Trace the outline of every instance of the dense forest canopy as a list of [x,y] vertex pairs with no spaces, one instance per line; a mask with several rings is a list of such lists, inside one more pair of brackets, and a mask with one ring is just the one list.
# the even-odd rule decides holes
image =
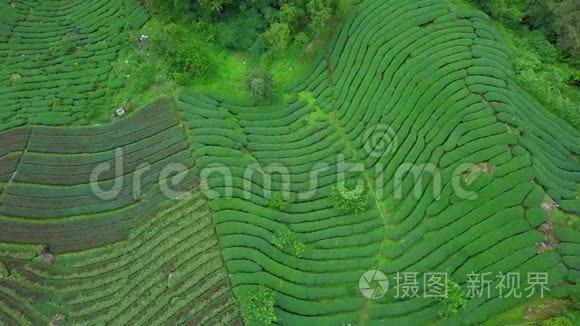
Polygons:
[[206,30],[208,36],[219,45],[231,50],[244,52],[258,56],[270,50],[274,52],[283,51],[290,47],[303,48],[316,37],[320,34],[327,22],[346,13],[349,7],[349,0],[258,0],[254,1],[242,0],[175,0],[170,2],[158,0],[152,0],[153,7],[163,16],[175,19],[188,19],[197,23]]
[[556,45],[561,51],[564,56],[568,59],[577,61],[580,54],[580,1],[572,0],[475,0],[473,1],[494,18],[513,27],[517,27],[521,25],[528,27],[531,30],[538,30],[544,33],[550,42]]

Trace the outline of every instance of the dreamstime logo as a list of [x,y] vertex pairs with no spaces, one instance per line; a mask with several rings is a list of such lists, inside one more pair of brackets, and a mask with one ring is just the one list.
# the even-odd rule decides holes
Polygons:
[[359,288],[362,294],[369,299],[375,300],[384,297],[389,287],[389,283],[388,279],[386,275],[380,271],[376,270],[369,270],[362,275],[359,281]]
[[397,150],[398,144],[398,138],[395,130],[391,127],[387,125],[383,124],[379,124],[372,128],[367,130],[363,136],[364,142],[364,149],[367,154],[372,157],[378,158],[382,157],[386,155],[393,154]]

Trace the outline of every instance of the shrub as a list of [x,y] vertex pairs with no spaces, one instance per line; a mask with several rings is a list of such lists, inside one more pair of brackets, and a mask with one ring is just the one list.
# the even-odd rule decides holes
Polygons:
[[272,100],[273,88],[273,81],[272,77],[269,73],[261,72],[262,73],[257,73],[251,76],[248,81],[248,88],[251,95],[253,97],[260,102],[266,102]]
[[170,74],[177,76],[176,82],[184,83],[188,78],[200,78],[208,76],[217,68],[211,53],[211,45],[189,36],[187,30],[181,26],[174,24],[165,25],[161,33],[151,35],[151,42],[153,51],[166,58],[169,64]]
[[64,36],[61,42],[61,48],[66,54],[70,54],[74,52],[77,45],[75,41],[74,41],[72,37],[67,35],[68,36]]
[[177,47],[177,49],[173,50],[175,68],[179,71],[186,73],[193,77],[202,77],[207,76],[210,72],[214,70],[214,64],[208,52],[203,44],[194,40],[189,40],[182,45]]
[[527,0],[475,0],[476,3],[492,16],[509,24],[516,25],[520,23],[525,16],[526,12],[526,5]]
[[294,47],[297,49],[305,49],[308,44],[309,44],[310,40],[307,34],[302,32],[296,35],[294,41]]
[[275,246],[282,250],[286,248],[296,257],[301,257],[306,247],[304,243],[300,240],[298,236],[287,227],[283,226],[278,229],[275,233],[273,238],[273,242]]
[[358,213],[363,211],[367,208],[368,204],[368,197],[366,193],[364,185],[356,185],[353,183],[340,182],[331,188],[331,197],[334,207],[341,210],[351,213]]
[[461,286],[451,279],[447,277],[447,296],[441,299],[443,306],[442,310],[440,312],[441,317],[449,317],[454,315],[458,312],[460,308],[464,307],[467,303],[467,301],[462,290]]
[[274,193],[270,199],[269,202],[269,207],[275,209],[277,209],[283,211],[288,208],[291,203],[290,199],[284,198],[283,194],[281,193]]
[[241,309],[242,315],[247,324],[253,321],[258,321],[267,324],[271,324],[277,320],[274,310],[274,294],[271,290],[263,286],[259,286],[256,290],[249,293],[247,297],[241,299]]
[[201,8],[205,10],[217,12],[222,11],[223,8],[232,3],[232,0],[198,0],[198,3]]

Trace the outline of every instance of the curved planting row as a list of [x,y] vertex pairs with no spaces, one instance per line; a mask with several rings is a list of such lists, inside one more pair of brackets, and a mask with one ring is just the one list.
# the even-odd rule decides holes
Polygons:
[[0,7],[3,16],[10,17],[0,23],[0,57],[3,63],[0,69],[0,105],[2,109],[0,116],[0,131],[28,124],[59,126],[71,124],[82,125],[87,124],[90,110],[106,105],[105,88],[107,81],[113,78],[110,62],[115,59],[128,30],[140,28],[149,18],[139,0],[57,1],[21,1],[1,0]]
[[169,102],[161,100],[143,109],[134,115],[113,124],[93,127],[71,128],[32,127],[24,129],[16,129],[2,133],[0,142],[3,190],[0,200],[0,241],[16,243],[36,243],[48,245],[53,252],[64,252],[94,247],[123,239],[131,228],[141,222],[140,216],[145,215],[176,194],[194,184],[193,164],[189,147]]
[[[284,324],[313,322],[325,324],[372,323],[394,323],[421,324],[440,319],[445,303],[433,298],[396,297],[393,288],[380,300],[367,300],[358,289],[360,278],[366,270],[377,269],[386,274],[394,286],[397,273],[449,272],[449,277],[466,290],[468,273],[521,273],[520,289],[528,287],[526,272],[548,273],[550,286],[566,297],[568,281],[575,282],[577,246],[545,245],[551,236],[544,229],[552,224],[553,200],[566,212],[578,213],[577,187],[580,180],[579,133],[545,111],[513,83],[510,55],[486,17],[479,12],[453,9],[442,0],[378,0],[364,2],[335,37],[328,59],[320,61],[313,74],[293,89],[296,96],[286,103],[263,107],[190,93],[182,94],[177,106],[188,124],[191,145],[210,198],[226,264],[236,295],[241,301],[261,286],[274,290],[277,322]],[[479,323],[527,298],[501,298],[495,281],[489,287],[489,296],[472,299],[445,322]],[[353,165],[357,171],[345,175],[365,182],[370,200],[366,211],[352,214],[333,207],[332,188]],[[281,205],[278,195],[287,192],[294,198]],[[264,177],[260,169],[271,170],[271,178]]]
[[60,318],[71,324],[91,325],[98,324],[203,324],[207,323],[240,324],[239,313],[232,295],[207,204],[201,193],[194,189],[190,197],[161,212],[133,230],[127,240],[88,251],[57,255],[55,264],[49,265],[39,257],[31,246],[0,245],[0,259],[8,272],[0,283],[0,318],[5,324],[46,324],[50,321]]

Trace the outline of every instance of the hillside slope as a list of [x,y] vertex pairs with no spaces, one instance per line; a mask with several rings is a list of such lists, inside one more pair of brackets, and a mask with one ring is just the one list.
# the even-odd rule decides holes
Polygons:
[[[483,13],[452,9],[445,0],[401,1],[365,1],[338,34],[326,59],[322,60],[313,74],[292,91],[299,95],[286,104],[259,107],[190,93],[180,96],[181,114],[188,122],[198,165],[205,169],[225,258],[238,299],[262,284],[276,291],[275,304],[279,323],[349,324],[391,322],[418,324],[438,320],[443,302],[427,298],[396,299],[392,290],[381,300],[367,300],[358,292],[359,279],[366,270],[379,269],[389,276],[392,285],[398,272],[428,273],[450,271],[454,280],[465,287],[468,272],[549,272],[551,287],[577,281],[577,266],[552,248],[541,250],[537,248],[548,236],[537,229],[550,224],[551,199],[567,212],[579,213],[577,185],[580,180],[580,133],[544,110],[513,82],[511,64],[506,49]],[[363,165],[364,171],[349,176],[366,182],[372,200],[368,211],[349,215],[333,207],[329,194],[333,186],[344,178],[345,163]],[[472,299],[460,313],[444,322],[478,323],[527,299],[500,298],[496,283],[492,284],[489,298]],[[277,246],[277,233],[286,229],[306,247],[299,256],[289,247]],[[268,206],[271,195],[289,191],[296,201],[283,211]],[[569,240],[579,234],[577,225],[564,228]],[[578,257],[577,247],[570,246],[569,254]],[[523,276],[520,286],[528,287]],[[270,168],[270,177],[261,175]]]
[[[560,218],[561,212],[579,215],[580,133],[549,113],[514,83],[512,67],[506,48],[486,16],[479,11],[459,10],[443,0],[364,0],[340,29],[308,78],[298,81],[285,102],[257,106],[250,100],[220,98],[188,90],[176,99],[177,113],[171,101],[159,101],[118,122],[101,126],[65,128],[41,127],[36,124],[84,123],[85,113],[62,113],[50,109],[52,86],[33,86],[38,106],[27,103],[29,94],[20,89],[37,77],[18,76],[24,86],[6,81],[0,83],[0,140],[0,324],[41,324],[64,319],[66,324],[249,324],[248,298],[260,288],[272,290],[277,324],[366,325],[478,324],[529,299],[524,296],[503,298],[497,278],[483,289],[489,295],[469,300],[456,314],[441,318],[447,302],[421,295],[400,298],[395,287],[399,273],[413,273],[421,279],[431,272],[445,272],[466,291],[469,273],[548,273],[550,295],[568,298],[580,279],[580,224],[575,217]],[[96,14],[140,13],[134,20],[147,19],[137,1],[118,2],[32,1],[16,20],[4,22],[19,32],[28,22],[68,7],[83,21],[84,6],[97,6]],[[364,210],[353,212],[338,209],[333,201],[334,188],[344,180],[364,184],[369,200]],[[361,278],[369,269],[386,273],[391,286],[383,297],[371,300],[361,293]],[[123,182],[118,194],[110,198],[95,196],[91,175],[104,164],[102,189],[114,189],[117,179]],[[74,110],[99,102],[99,95],[75,87],[72,101],[61,101]],[[161,187],[177,176],[188,175],[177,189],[190,195],[172,199]],[[0,54],[11,59],[0,70],[11,69],[15,56],[0,47]],[[163,174],[164,168],[178,163],[185,171]],[[78,78],[74,75],[62,75],[62,88]],[[515,283],[523,290],[532,285],[523,277]],[[118,163],[119,147],[124,161]]]

